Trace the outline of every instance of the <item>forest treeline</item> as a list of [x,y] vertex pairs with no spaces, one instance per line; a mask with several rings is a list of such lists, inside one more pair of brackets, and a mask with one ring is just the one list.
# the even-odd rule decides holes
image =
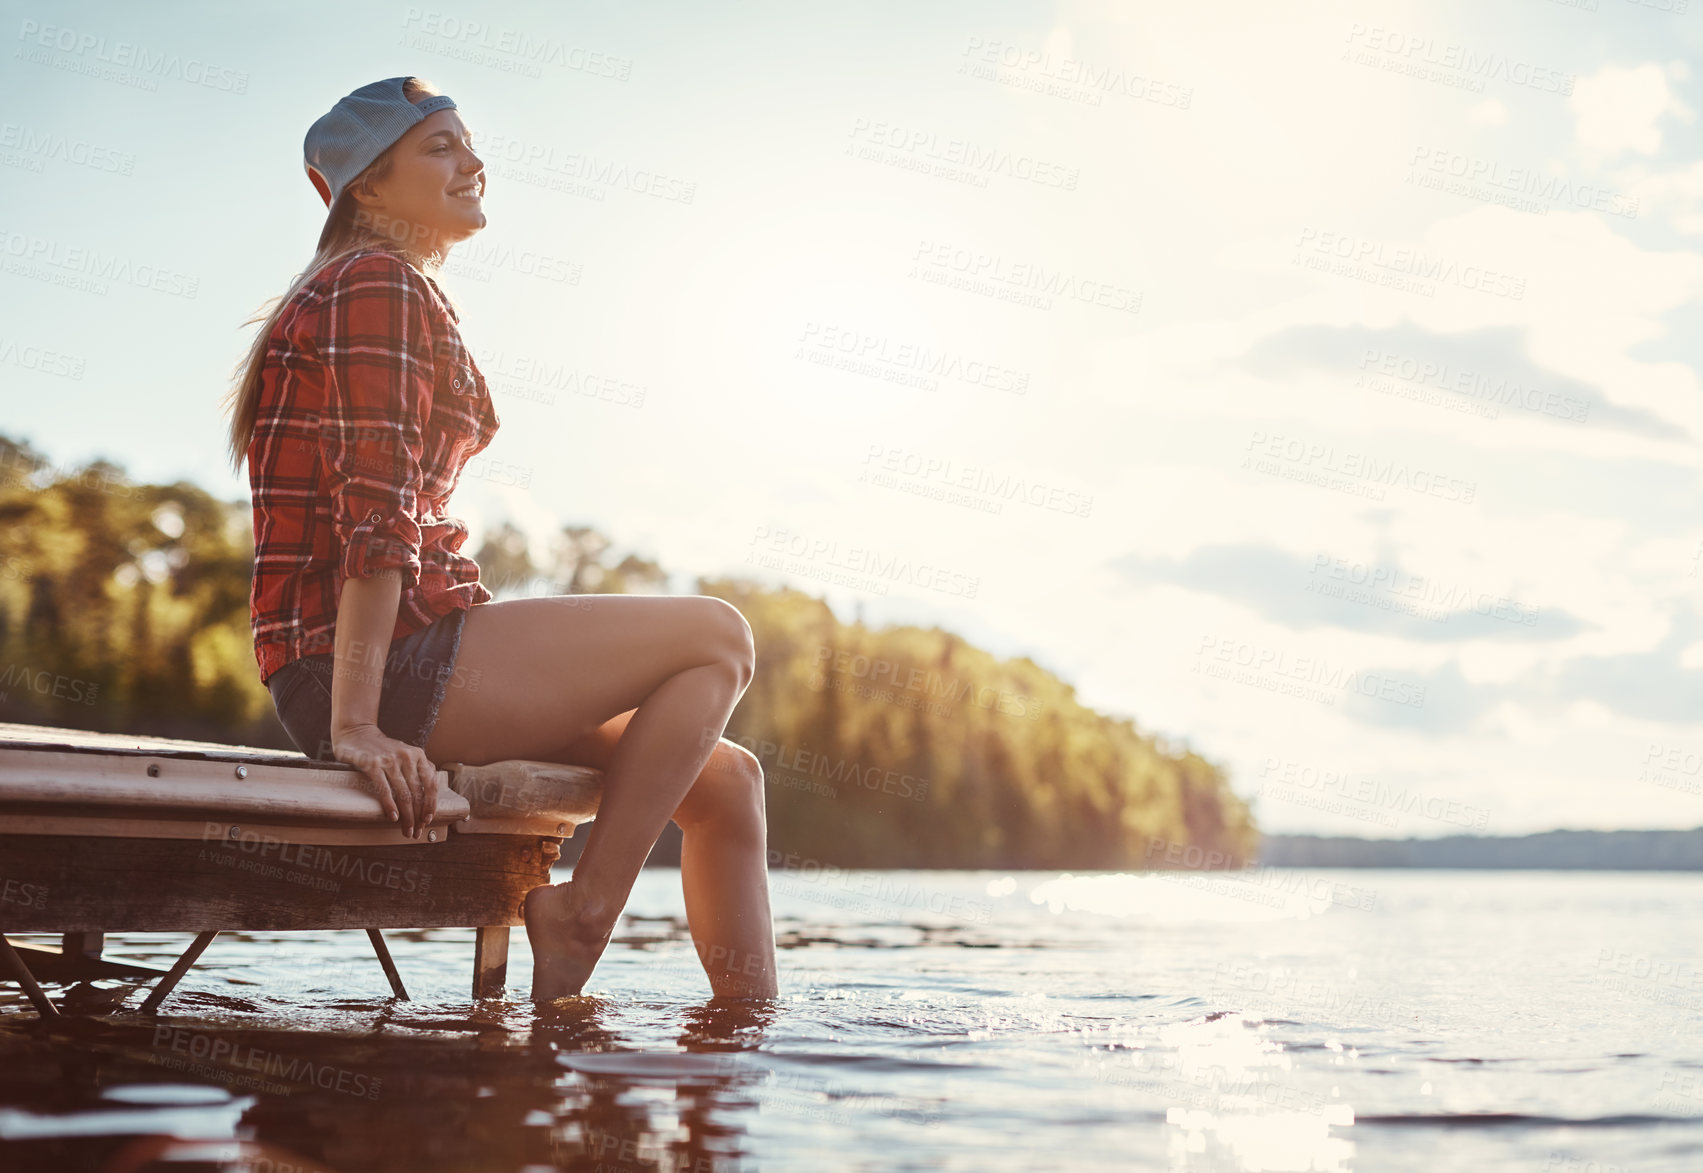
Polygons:
[[[1163,865],[1170,845],[1191,845],[1236,861],[1253,859],[1259,837],[1249,810],[1217,764],[1079,703],[1071,686],[1026,658],[1000,660],[943,629],[842,623],[822,599],[737,578],[699,578],[694,592],[727,599],[748,618],[756,637],[757,673],[726,733],[758,755],[765,769],[771,849],[797,858],[848,867],[1134,868]],[[0,720],[293,749],[256,674],[248,612],[253,548],[249,504],[219,501],[194,484],[139,485],[107,461],[58,470],[28,444],[0,437]],[[664,569],[584,525],[562,528],[546,565],[534,565],[522,534],[501,525],[475,551],[483,578],[499,598],[564,593],[661,593],[669,580]]]

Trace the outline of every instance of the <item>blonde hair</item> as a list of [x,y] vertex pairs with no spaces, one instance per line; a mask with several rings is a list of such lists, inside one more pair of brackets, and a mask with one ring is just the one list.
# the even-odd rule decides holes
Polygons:
[[[232,369],[232,385],[220,403],[229,416],[228,446],[233,470],[240,470],[253,436],[265,358],[271,333],[283,310],[299,290],[327,266],[363,249],[382,248],[391,251],[422,271],[441,267],[443,257],[411,250],[376,229],[370,216],[365,215],[350,194],[354,188],[383,180],[391,173],[396,146],[394,142],[344,188],[329,210],[314,255],[281,295],[268,300],[243,325],[262,323],[245,357]],[[403,91],[408,100],[415,103],[442,92],[423,78],[411,77],[404,82]]]

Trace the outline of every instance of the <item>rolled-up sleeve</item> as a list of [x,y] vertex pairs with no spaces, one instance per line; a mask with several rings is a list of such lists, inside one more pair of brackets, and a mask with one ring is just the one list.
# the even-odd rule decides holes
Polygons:
[[326,472],[342,578],[366,578],[390,569],[401,571],[404,591],[416,586],[421,571],[419,508],[425,427],[431,410],[433,379],[433,321],[428,297],[419,279],[401,259],[374,252],[351,261],[330,285],[318,312],[319,351],[325,370],[325,395],[320,419],[319,446]]

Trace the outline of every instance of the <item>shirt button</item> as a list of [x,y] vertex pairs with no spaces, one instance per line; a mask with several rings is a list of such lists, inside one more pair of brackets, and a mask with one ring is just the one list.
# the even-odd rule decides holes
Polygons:
[[455,389],[460,389],[463,384],[462,377],[458,376],[452,380],[452,387]]
[[381,522],[381,514],[374,512],[370,518],[371,522],[376,523]]

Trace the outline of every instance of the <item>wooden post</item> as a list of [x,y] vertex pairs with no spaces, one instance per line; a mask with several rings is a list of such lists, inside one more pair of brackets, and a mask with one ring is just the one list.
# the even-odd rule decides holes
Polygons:
[[510,941],[510,928],[506,925],[477,927],[472,992],[474,999],[502,997],[505,992],[507,959]]
[[104,932],[77,932],[62,934],[62,952],[67,958],[74,957],[90,960],[99,960],[102,956],[104,948]]

